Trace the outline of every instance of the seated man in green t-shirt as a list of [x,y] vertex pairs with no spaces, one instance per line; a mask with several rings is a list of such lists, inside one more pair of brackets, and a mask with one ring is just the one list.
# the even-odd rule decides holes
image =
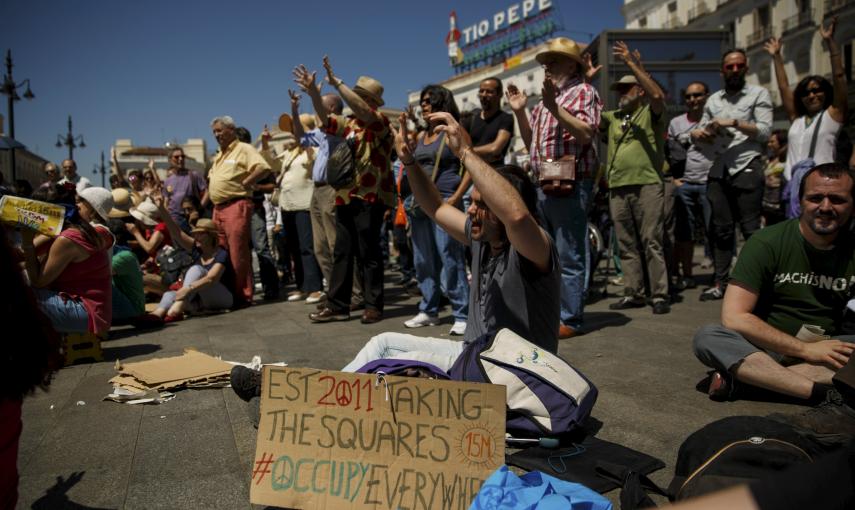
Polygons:
[[143,281],[143,274],[136,256],[128,247],[130,237],[122,219],[112,218],[109,222],[109,228],[115,239],[111,263],[112,269],[112,325],[127,323],[145,314],[145,301]]
[[[716,370],[710,378],[709,397],[719,400],[732,398],[736,381],[801,399],[815,405],[827,399],[833,373],[847,363],[855,347],[855,336],[840,336],[842,319],[855,284],[855,241],[851,233],[855,174],[842,165],[831,163],[816,166],[805,175],[800,188],[801,216],[758,231],[745,244],[739,256],[724,296],[721,315],[722,324],[705,326],[694,337],[694,352],[701,362]],[[807,331],[828,336],[810,338]]]

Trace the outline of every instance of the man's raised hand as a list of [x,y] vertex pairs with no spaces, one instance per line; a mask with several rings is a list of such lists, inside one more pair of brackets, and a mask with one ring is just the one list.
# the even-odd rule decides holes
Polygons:
[[547,75],[543,82],[542,91],[541,90],[543,104],[546,109],[554,114],[557,110],[558,106],[556,101],[559,91],[548,75]]
[[459,124],[450,113],[444,112],[437,112],[426,115],[426,120],[429,124],[433,122],[437,124],[433,131],[436,133],[446,133],[446,144],[459,159],[467,149],[471,149],[472,144],[470,135]]
[[593,80],[603,67],[602,64],[594,66],[592,62],[592,55],[589,53],[583,53],[583,60],[585,64],[586,71],[585,72],[585,80],[589,82]]
[[782,48],[782,43],[780,38],[772,37],[764,43],[764,49],[773,57],[780,56]]
[[831,18],[831,19],[827,27],[827,29],[822,22],[819,27],[819,31],[821,36],[824,41],[828,41],[833,39],[835,29],[837,21],[837,17],[835,16]]
[[288,89],[288,92],[292,108],[293,107],[299,107],[299,106],[301,95],[291,89]]
[[313,92],[320,93],[320,88],[316,83],[316,72],[312,72],[310,73],[304,65],[301,64],[293,69],[294,80],[300,88],[300,89],[309,94],[312,94]]
[[409,133],[406,113],[401,113],[399,116],[399,121],[400,129],[397,130],[393,128],[395,149],[399,159],[404,163],[413,163],[413,151],[409,139]]
[[520,90],[513,84],[509,84],[506,91],[506,98],[509,104],[514,111],[519,111],[525,108],[528,98],[525,93]]
[[323,58],[323,65],[325,70],[327,74],[326,80],[331,86],[336,87],[340,82],[340,80],[336,78],[329,60],[329,58],[326,54]]

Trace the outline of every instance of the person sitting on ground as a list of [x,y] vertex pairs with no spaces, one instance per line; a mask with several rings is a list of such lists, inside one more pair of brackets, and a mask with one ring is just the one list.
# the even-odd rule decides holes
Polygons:
[[143,281],[143,274],[138,261],[128,244],[131,238],[122,218],[111,218],[108,223],[109,228],[115,239],[111,263],[112,273],[112,325],[119,324],[141,316],[145,313],[145,295]]
[[148,199],[129,211],[135,221],[126,224],[127,230],[133,237],[140,249],[138,253],[142,263],[154,258],[163,246],[172,245],[172,238],[165,222],[166,215],[162,215],[154,203]]
[[[787,220],[757,232],[745,244],[740,253],[724,296],[720,324],[704,326],[694,337],[694,351],[700,361],[715,370],[710,379],[709,396],[722,400],[733,397],[736,382],[763,388],[816,404],[826,399],[834,372],[847,363],[855,347],[855,336],[839,335],[843,314],[855,283],[855,240],[851,234],[855,172],[833,162],[814,167],[805,176],[800,186],[801,218]],[[829,339],[804,341],[805,330],[829,335]]]
[[[57,331],[65,333],[92,333],[103,336],[109,331],[112,313],[110,260],[108,252],[113,244],[113,237],[106,228],[89,223],[97,217],[106,218],[112,206],[112,197],[109,191],[102,188],[88,188],[83,190],[85,196],[77,196],[76,204],[64,203],[67,212],[63,224],[63,230],[56,239],[50,239],[30,229],[21,229],[23,257],[30,284],[34,289],[38,303]],[[47,255],[40,261],[36,247],[48,247]],[[97,191],[102,189],[106,195]]]
[[205,216],[205,212],[200,200],[194,196],[188,195],[183,198],[180,205],[182,216],[188,227],[187,232],[194,227],[199,219]]
[[185,311],[194,312],[206,310],[224,310],[232,307],[234,298],[230,290],[234,282],[234,272],[231,267],[228,252],[218,245],[218,231],[213,221],[206,218],[199,219],[189,235],[183,232],[168,212],[162,198],[156,198],[161,217],[163,217],[171,235],[177,245],[192,253],[194,263],[184,275],[182,287],[176,291],[166,291],[153,314],[164,319],[166,323],[183,320]]

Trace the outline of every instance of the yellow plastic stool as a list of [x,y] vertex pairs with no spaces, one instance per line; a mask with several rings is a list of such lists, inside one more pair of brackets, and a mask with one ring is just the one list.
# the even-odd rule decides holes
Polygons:
[[87,332],[85,333],[68,333],[63,336],[62,349],[64,357],[64,366],[68,366],[73,364],[102,361],[103,357],[101,345],[102,338],[94,333]]

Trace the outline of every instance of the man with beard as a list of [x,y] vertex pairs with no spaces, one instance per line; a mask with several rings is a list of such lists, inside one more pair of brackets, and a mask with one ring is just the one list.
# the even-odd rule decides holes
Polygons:
[[596,89],[582,79],[585,66],[579,46],[573,41],[564,37],[551,40],[545,50],[535,56],[546,72],[541,91],[542,99],[532,110],[530,117],[525,114],[527,96],[514,85],[509,85],[507,96],[518,122],[522,139],[529,151],[533,173],[539,178],[546,174],[549,167],[562,164],[572,165],[575,173],[569,192],[554,189],[547,180],[538,187],[538,211],[545,229],[554,239],[559,255],[561,278],[561,303],[559,338],[564,339],[582,334],[584,303],[589,271],[588,262],[587,213],[593,186],[593,176],[598,166],[598,154],[593,139],[599,124],[602,105]]
[[[732,398],[736,381],[816,403],[826,399],[834,372],[847,363],[855,347],[855,336],[839,336],[843,316],[855,282],[855,241],[850,233],[855,173],[841,164],[829,163],[814,167],[803,178],[800,189],[801,216],[759,231],[748,240],[740,253],[724,296],[721,314],[721,325],[709,325],[699,330],[694,339],[694,351],[700,361],[715,370],[710,377],[709,398],[720,400]],[[803,340],[806,329],[829,336],[824,339]]]
[[649,279],[651,303],[654,314],[664,314],[670,311],[668,296],[668,280],[663,245],[664,213],[664,191],[662,173],[664,160],[665,120],[664,114],[665,106],[663,91],[644,69],[638,53],[632,54],[625,43],[618,41],[613,48],[614,55],[628,66],[632,73],[621,78],[611,87],[619,93],[619,110],[602,113],[600,128],[608,135],[608,162],[606,176],[609,188],[609,205],[618,242],[625,283],[625,295],[621,300],[610,305],[611,310],[646,307],[644,277],[645,265]]
[[[504,158],[507,152],[514,129],[514,119],[512,115],[501,110],[500,103],[503,92],[503,86],[501,80],[496,77],[489,77],[480,82],[478,96],[482,108],[473,111],[470,123],[466,127],[472,139],[474,152],[480,156],[489,164],[495,168],[504,164]],[[467,174],[464,179],[471,180]]]
[[735,49],[724,53],[721,73],[725,83],[725,89],[712,94],[706,103],[699,128],[690,133],[695,143],[707,146],[716,155],[709,173],[707,196],[712,208],[711,233],[715,270],[713,287],[706,289],[700,297],[701,301],[722,299],[735,249],[734,227],[738,222],[745,240],[760,228],[764,187],[763,158],[764,147],[770,135],[773,116],[771,96],[765,88],[747,84],[745,77],[748,71],[747,59],[743,50]]

